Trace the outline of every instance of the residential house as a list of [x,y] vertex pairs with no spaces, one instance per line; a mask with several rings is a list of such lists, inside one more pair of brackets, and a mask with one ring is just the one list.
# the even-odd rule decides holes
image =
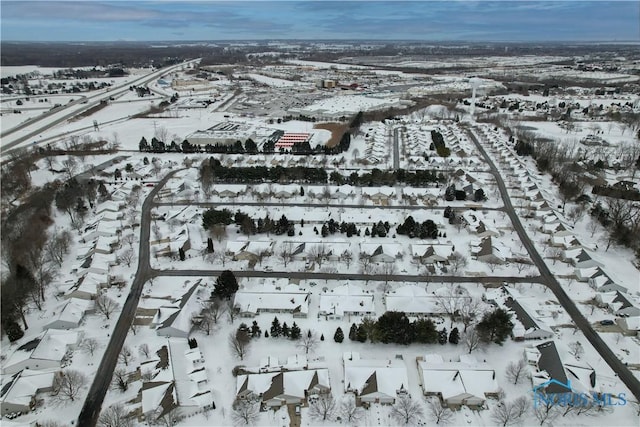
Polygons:
[[323,316],[328,319],[340,319],[346,316],[363,316],[375,314],[374,299],[374,293],[351,283],[348,283],[329,290],[330,289],[323,290],[320,294],[320,304],[318,316]]
[[412,284],[406,285],[384,294],[385,309],[388,311],[402,311],[408,316],[414,316],[419,317],[435,315],[441,313],[438,304],[436,296],[432,294],[427,293],[423,287]]
[[37,370],[54,369],[60,368],[68,353],[74,349],[82,336],[81,332],[63,330],[49,329],[34,338],[27,341],[15,350],[4,362],[2,368],[2,374],[14,374],[25,369]]
[[360,354],[355,352],[343,353],[344,377],[344,391],[355,395],[357,405],[368,405],[372,403],[394,404],[397,397],[409,395],[408,388],[408,378],[406,366],[401,356],[393,359],[361,359]]
[[210,294],[206,291],[200,280],[193,285],[179,298],[168,304],[161,306],[158,310],[153,322],[156,327],[157,334],[162,336],[187,338],[192,328],[192,318],[200,314],[203,307],[203,301],[209,298]]
[[325,369],[294,370],[243,375],[237,377],[236,395],[239,400],[259,397],[262,410],[280,407],[284,405],[305,405],[315,395],[330,392],[329,370]]
[[[566,370],[554,341],[549,341],[535,346],[525,348],[525,358],[529,365],[533,366],[534,371],[531,376],[532,384],[535,388],[542,388],[545,393],[587,392],[593,390],[596,386],[596,372],[591,368],[588,375],[575,368]],[[565,385],[569,385],[571,389],[569,391]]]
[[516,290],[507,286],[503,286],[497,289],[491,289],[486,292],[483,298],[497,306],[502,307],[513,314],[512,319],[514,326],[512,333],[512,337],[516,340],[543,339],[549,339],[554,335],[552,330],[541,317],[544,316],[551,317],[551,314],[547,314],[541,310],[535,310],[531,307],[537,307],[539,302],[534,298],[528,297],[524,297]]
[[395,197],[395,187],[381,186],[383,187],[362,187],[362,194],[363,198],[371,200],[373,203],[378,204],[386,205],[391,198]]
[[59,330],[66,329],[74,329],[79,326],[87,312],[93,312],[93,301],[85,299],[74,298],[70,298],[58,306],[50,322],[44,325],[42,329],[55,329]]
[[480,261],[487,263],[503,264],[507,261],[508,253],[508,248],[502,246],[500,247],[495,244],[490,236],[489,236],[482,239],[477,246],[472,246],[471,253],[474,256]]
[[402,245],[398,243],[384,243],[364,242],[360,244],[360,250],[361,256],[366,256],[370,257],[372,262],[376,263],[381,262],[393,263],[399,258],[401,258],[403,253]]
[[[51,371],[47,372],[27,369],[23,369],[11,377],[7,383],[3,385],[0,391],[0,416],[4,416],[13,413],[20,412],[24,414],[29,412],[35,408],[37,395],[52,390],[55,373]],[[3,425],[7,421],[3,420]]]
[[296,317],[307,317],[309,310],[309,304],[311,296],[309,291],[294,284],[287,284],[284,286],[277,286],[274,284],[261,284],[249,287],[245,286],[237,291],[234,297],[234,308],[238,310],[239,314],[244,317],[253,317],[262,312],[285,313],[289,313]]
[[439,263],[448,264],[449,258],[453,253],[454,246],[450,244],[420,244],[422,243],[414,244],[410,245],[413,258],[420,261],[423,264],[435,264]]
[[496,380],[496,373],[490,365],[478,361],[471,355],[461,355],[458,362],[446,362],[439,354],[427,354],[416,359],[418,369],[419,379],[425,396],[437,396],[443,404],[452,409],[457,409],[464,405],[474,409],[483,409],[486,398],[499,396],[500,388]]

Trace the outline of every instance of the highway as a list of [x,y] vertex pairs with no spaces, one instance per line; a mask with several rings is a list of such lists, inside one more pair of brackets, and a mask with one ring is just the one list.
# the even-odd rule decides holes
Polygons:
[[[129,91],[129,86],[134,85],[145,85],[163,75],[192,62],[197,61],[196,59],[159,70],[146,75],[134,80],[129,81],[107,91],[96,94],[86,97],[79,98],[73,101],[34,118],[6,131],[2,134],[2,138],[6,140],[8,136],[26,128],[28,132],[17,137],[2,145],[2,151],[3,155],[9,150],[56,125],[76,116],[89,109],[99,104],[102,100],[107,100],[111,97],[117,97]],[[52,119],[52,121],[48,121],[40,126],[36,127],[43,119]],[[81,108],[71,108],[85,101],[89,101],[85,104],[81,104]],[[60,117],[51,118],[52,116],[60,114]]]
[[[515,229],[528,252],[530,257],[537,267],[546,286],[550,288],[560,303],[572,319],[576,326],[580,329],[591,344],[633,394],[637,401],[640,401],[640,382],[618,358],[594,330],[589,322],[578,309],[573,301],[563,289],[538,252],[534,244],[529,237],[521,223],[512,204],[503,180],[499,171],[483,146],[472,131],[468,131],[467,133],[489,165],[495,177],[507,212]],[[605,390],[612,393],[617,392],[613,390]]]

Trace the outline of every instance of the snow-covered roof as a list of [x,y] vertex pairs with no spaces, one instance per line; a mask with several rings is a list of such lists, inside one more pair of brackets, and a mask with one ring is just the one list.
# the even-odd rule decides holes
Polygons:
[[205,365],[202,354],[198,348],[190,349],[188,342],[184,339],[180,338],[169,339],[169,357],[174,379],[178,403],[181,406],[191,406],[200,407],[210,405],[213,400],[211,389],[206,372]]
[[344,371],[344,382],[345,392],[354,391],[360,396],[375,395],[395,398],[399,390],[408,390],[408,379],[406,366],[403,360],[395,359],[361,359],[359,354],[354,352],[343,353]]
[[182,296],[171,304],[159,308],[156,316],[155,323],[158,324],[157,329],[158,334],[162,335],[166,333],[169,334],[177,332],[185,336],[189,333],[192,327],[192,316],[197,313],[200,313],[202,309],[202,300],[199,294],[202,289],[201,281],[198,281]]
[[330,389],[329,374],[328,369],[310,369],[308,370],[290,371],[243,375],[238,376],[237,381],[236,394],[247,393],[251,393],[262,396],[262,401],[281,398],[285,396],[290,396],[302,399],[308,397],[306,392],[315,387],[319,387],[325,389]]
[[61,362],[67,351],[70,346],[74,346],[78,341],[81,332],[55,329],[48,329],[48,330],[33,338],[27,341],[12,353],[7,359],[3,365],[3,371],[9,372],[11,368],[29,359],[47,360],[57,362]]
[[309,309],[309,305],[310,295],[309,291],[293,284],[282,287],[266,284],[248,288],[241,289],[236,292],[234,300],[234,307],[237,307],[241,313],[251,313],[256,314],[262,310],[289,311],[298,313],[307,314]]
[[80,323],[86,313],[93,305],[93,301],[75,298],[71,298],[58,307],[57,315],[55,315],[49,323],[42,328],[47,330],[52,325],[56,325],[61,322],[69,325],[75,327]]
[[435,296],[427,293],[424,288],[412,284],[401,287],[385,294],[385,305],[387,311],[401,311],[407,313],[425,313],[423,314],[435,313],[438,311],[437,302]]
[[495,372],[491,366],[485,363],[480,363],[472,357],[461,358],[460,362],[446,362],[427,356],[418,359],[418,369],[422,370],[423,386],[424,391],[428,393],[441,393],[444,400],[456,397],[461,398],[475,397],[484,400],[486,393],[496,393],[499,388],[496,379]]
[[371,313],[375,312],[374,301],[374,293],[364,290],[360,287],[351,283],[347,283],[330,290],[323,291],[320,295],[320,302],[319,313],[326,314],[344,315],[346,313]]
[[[5,403],[9,403],[15,405],[22,405],[29,407],[34,396],[40,391],[51,387],[54,379],[55,372],[48,372],[25,369],[13,376],[7,384],[3,384],[0,398],[0,402]],[[4,425],[5,420],[2,421]]]

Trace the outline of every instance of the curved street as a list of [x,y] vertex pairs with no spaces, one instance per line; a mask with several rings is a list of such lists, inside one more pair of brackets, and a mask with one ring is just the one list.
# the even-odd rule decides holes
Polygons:
[[512,204],[502,177],[490,156],[471,130],[467,133],[489,165],[495,178],[504,202],[505,209],[522,242],[539,271],[546,286],[550,288],[576,325],[595,349],[633,394],[638,401],[640,401],[640,382],[618,358],[591,326],[590,322],[585,318],[561,286],[540,255],[522,225]]

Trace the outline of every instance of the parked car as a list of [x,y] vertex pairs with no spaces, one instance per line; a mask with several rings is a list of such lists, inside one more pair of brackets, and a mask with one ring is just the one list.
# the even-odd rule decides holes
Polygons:
[[600,321],[600,325],[613,325],[614,323],[614,321],[609,319],[605,319]]

